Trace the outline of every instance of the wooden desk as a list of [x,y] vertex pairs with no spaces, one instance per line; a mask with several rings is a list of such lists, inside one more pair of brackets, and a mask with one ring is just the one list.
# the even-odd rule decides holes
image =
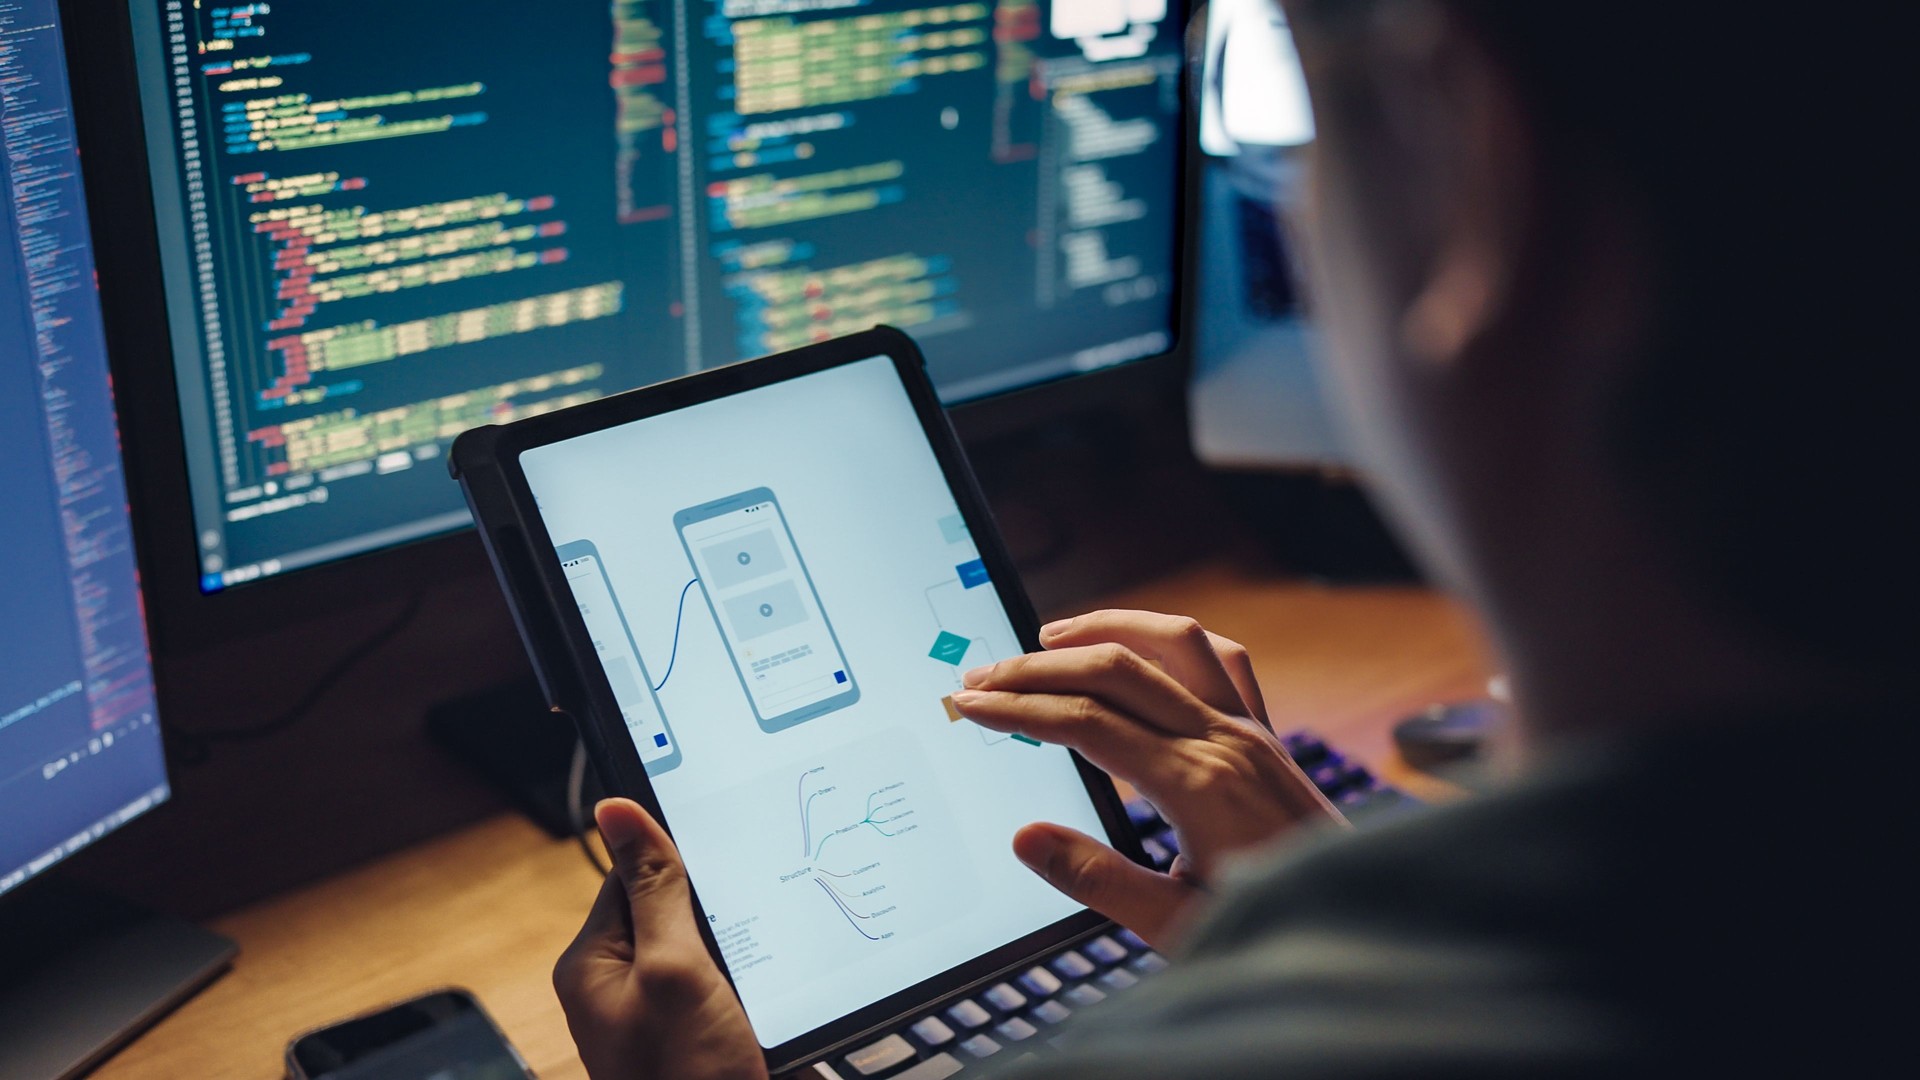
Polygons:
[[[282,1075],[282,1047],[294,1033],[431,988],[456,984],[473,990],[543,1079],[583,1077],[549,980],[550,965],[573,934],[599,883],[573,843],[554,841],[517,816],[503,815],[213,921],[243,949],[234,970],[120,1054],[96,1074],[103,1080],[192,1077],[207,1080],[271,1080]],[[1106,604],[1185,612],[1251,649],[1277,730],[1312,729],[1412,793],[1432,796],[1444,787],[1396,760],[1388,733],[1391,721],[1430,702],[1479,696],[1489,671],[1477,631],[1456,605],[1421,589],[1338,589],[1259,577],[1229,564],[1213,562],[1107,599]]]

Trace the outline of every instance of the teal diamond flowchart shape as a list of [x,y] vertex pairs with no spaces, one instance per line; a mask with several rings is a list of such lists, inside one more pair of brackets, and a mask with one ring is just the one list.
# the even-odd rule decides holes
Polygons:
[[943,629],[938,635],[929,653],[932,658],[956,666],[960,664],[971,644],[971,640]]

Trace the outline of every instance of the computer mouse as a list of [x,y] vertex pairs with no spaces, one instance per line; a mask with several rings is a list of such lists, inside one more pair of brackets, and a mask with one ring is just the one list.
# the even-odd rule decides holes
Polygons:
[[1430,769],[1475,758],[1503,719],[1503,707],[1493,700],[1482,699],[1463,702],[1436,704],[1397,723],[1393,729],[1394,740],[1404,759],[1415,768]]

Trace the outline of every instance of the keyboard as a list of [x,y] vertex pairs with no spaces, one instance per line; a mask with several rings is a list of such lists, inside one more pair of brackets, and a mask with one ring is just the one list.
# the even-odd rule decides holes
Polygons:
[[1076,942],[1037,963],[1007,973],[931,1009],[894,1032],[836,1054],[793,1075],[796,1080],[943,1080],[1001,1054],[1020,1056],[1046,1044],[1075,1013],[1130,990],[1143,979],[1165,968],[1168,963],[1130,930],[1114,928]]
[[[1125,992],[1167,966],[1167,961],[1129,930],[1110,928],[1073,943],[1031,965],[1004,973],[930,1008],[895,1030],[861,1042],[787,1076],[792,1080],[938,1080],[1043,1051],[1075,1013]],[[1313,781],[1352,821],[1363,824],[1419,806],[1419,801],[1387,785],[1309,732],[1296,732],[1281,737],[1286,748]],[[1127,802],[1127,812],[1151,861],[1165,870],[1179,852],[1177,835],[1148,802],[1140,798]]]

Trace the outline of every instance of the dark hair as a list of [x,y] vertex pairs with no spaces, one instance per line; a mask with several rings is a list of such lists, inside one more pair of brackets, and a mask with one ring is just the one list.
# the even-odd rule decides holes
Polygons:
[[[1632,491],[1715,601],[1780,637],[1839,659],[1876,663],[1904,656],[1917,635],[1888,628],[1915,616],[1916,513],[1911,382],[1916,350],[1906,339],[1915,276],[1908,221],[1916,192],[1894,160],[1910,140],[1901,34],[1885,21],[1798,8],[1729,10],[1722,5],[1439,0],[1480,33],[1526,88],[1549,153],[1601,154],[1648,216],[1658,274],[1655,341],[1614,405],[1611,451]],[[1372,6],[1367,0],[1323,0],[1305,5],[1307,17]]]

